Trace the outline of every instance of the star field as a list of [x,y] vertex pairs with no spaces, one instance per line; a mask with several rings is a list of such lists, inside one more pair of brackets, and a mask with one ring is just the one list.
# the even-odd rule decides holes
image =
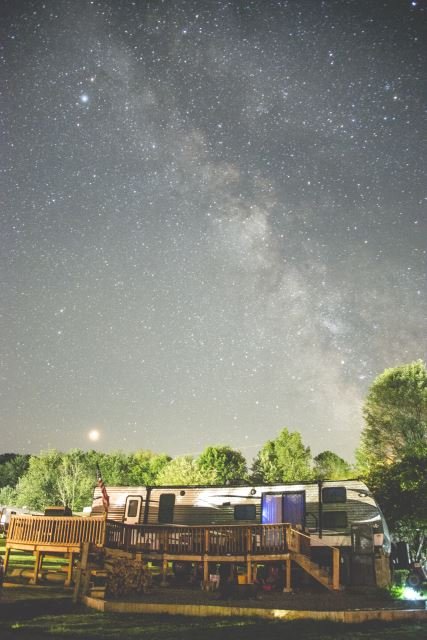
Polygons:
[[88,448],[87,432],[98,430],[100,450],[148,448],[173,455],[201,452],[208,444],[230,444],[250,458],[283,427],[299,431],[314,453],[330,448],[351,461],[363,424],[361,405],[371,382],[384,368],[426,357],[427,144],[427,2],[348,0],[238,1],[15,0],[2,3],[0,64],[2,152],[0,156],[1,199],[0,264],[1,450],[38,453],[42,448]]

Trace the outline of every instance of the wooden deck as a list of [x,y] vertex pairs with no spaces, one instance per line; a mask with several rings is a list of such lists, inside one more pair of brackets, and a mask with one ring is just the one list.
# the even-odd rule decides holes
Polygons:
[[103,548],[105,541],[105,517],[61,517],[22,515],[16,515],[11,518],[7,534],[5,549],[4,570],[6,575],[9,562],[10,553],[12,549],[30,552],[35,556],[34,572],[32,582],[36,585],[42,568],[43,558],[48,555],[62,555],[68,558],[68,567],[66,584],[71,584],[74,557],[80,553],[83,543],[87,542]]
[[340,588],[339,577],[340,558],[338,549],[330,547],[330,571],[321,570],[311,559],[310,537],[287,523],[270,525],[220,525],[198,526],[158,525],[129,525],[99,517],[69,517],[13,516],[10,523],[6,544],[5,567],[7,572],[10,549],[19,549],[29,551],[36,555],[33,582],[37,582],[44,555],[55,553],[70,557],[67,582],[71,582],[73,557],[80,553],[84,543],[117,550],[127,554],[137,554],[148,561],[153,560],[161,564],[166,575],[168,562],[175,561],[203,563],[204,581],[209,579],[209,563],[237,563],[246,566],[247,583],[253,583],[257,563],[282,561],[285,566],[285,590],[291,590],[291,560],[296,563],[328,589],[336,590]]
[[107,521],[106,534],[106,546],[113,548],[119,548],[128,551],[142,551],[146,553],[166,553],[182,555],[201,556],[207,554],[211,556],[238,555],[274,555],[287,553],[289,545],[289,533],[292,527],[288,524],[266,525],[222,525],[200,526],[152,525],[124,525],[118,522]]

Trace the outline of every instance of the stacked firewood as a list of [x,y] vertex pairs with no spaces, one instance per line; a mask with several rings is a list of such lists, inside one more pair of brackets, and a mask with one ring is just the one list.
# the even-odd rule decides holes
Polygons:
[[106,591],[109,596],[114,597],[124,596],[133,593],[146,593],[149,589],[151,585],[151,573],[144,564],[142,560],[138,560],[129,558],[118,558],[113,561],[108,572],[107,585]]

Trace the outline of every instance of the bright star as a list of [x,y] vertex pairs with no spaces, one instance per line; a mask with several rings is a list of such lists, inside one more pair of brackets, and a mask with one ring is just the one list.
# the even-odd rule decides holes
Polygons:
[[85,104],[89,102],[89,96],[87,94],[83,94],[79,96],[81,97],[79,98],[81,103]]

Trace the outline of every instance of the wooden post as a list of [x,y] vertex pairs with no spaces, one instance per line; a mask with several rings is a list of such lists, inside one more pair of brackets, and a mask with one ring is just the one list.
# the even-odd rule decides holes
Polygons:
[[286,524],[284,526],[286,527],[285,532],[286,546],[286,550],[288,553],[290,549],[291,551],[292,543],[291,534],[291,530],[290,525]]
[[204,531],[204,538],[203,561],[203,579],[204,585],[207,585],[209,580],[209,567],[208,563],[209,543],[209,530],[207,527]]
[[130,525],[125,525],[124,532],[124,548],[125,552],[130,550],[131,532]]
[[168,584],[167,579],[168,561],[164,558],[163,557],[162,564],[162,575],[161,586],[167,586]]
[[203,560],[203,581],[206,586],[209,580],[209,570],[208,555],[204,553]]
[[292,592],[291,581],[291,561],[290,554],[287,559],[285,561],[285,571],[286,575],[285,580],[285,587],[283,591],[286,592]]
[[332,550],[333,555],[332,559],[333,561],[332,584],[334,590],[340,590],[340,553],[339,548],[334,547]]
[[163,532],[163,548],[165,553],[167,553],[169,549],[169,531],[170,530],[166,529]]
[[252,584],[252,564],[250,555],[248,555],[247,560],[247,584]]
[[209,529],[207,528],[204,533],[204,553],[207,554],[209,553]]
[[100,546],[105,547],[106,545],[107,525],[107,518],[108,514],[106,511],[102,522],[102,527],[101,532],[102,530],[101,537],[101,542]]
[[295,549],[297,553],[300,553],[301,551],[301,537],[298,531],[296,530],[294,530],[295,537],[296,543],[296,547]]
[[77,569],[75,582],[73,596],[73,601],[75,604],[78,600],[83,586],[86,586],[87,582],[86,578],[88,562],[89,553],[89,549],[90,543],[86,542],[82,544],[80,560],[78,569]]
[[5,550],[4,561],[4,576],[6,576],[7,571],[8,567],[10,552],[10,548],[8,547],[7,546]]
[[67,569],[67,576],[66,580],[64,584],[66,587],[70,586],[72,581],[72,575],[73,567],[74,555],[72,551],[69,554],[69,561]]
[[257,583],[256,582],[257,580],[258,566],[256,562],[251,564],[251,580],[252,580],[251,584]]
[[246,550],[248,554],[251,554],[252,550],[252,532],[250,527],[247,528],[246,543]]
[[35,561],[33,578],[30,581],[31,584],[37,584],[38,582],[38,576],[42,566],[43,552],[42,552],[37,549],[35,553]]
[[252,584],[252,565],[251,561],[252,541],[252,535],[251,528],[248,527],[247,532],[246,540],[247,552],[246,560],[247,566],[247,584]]

